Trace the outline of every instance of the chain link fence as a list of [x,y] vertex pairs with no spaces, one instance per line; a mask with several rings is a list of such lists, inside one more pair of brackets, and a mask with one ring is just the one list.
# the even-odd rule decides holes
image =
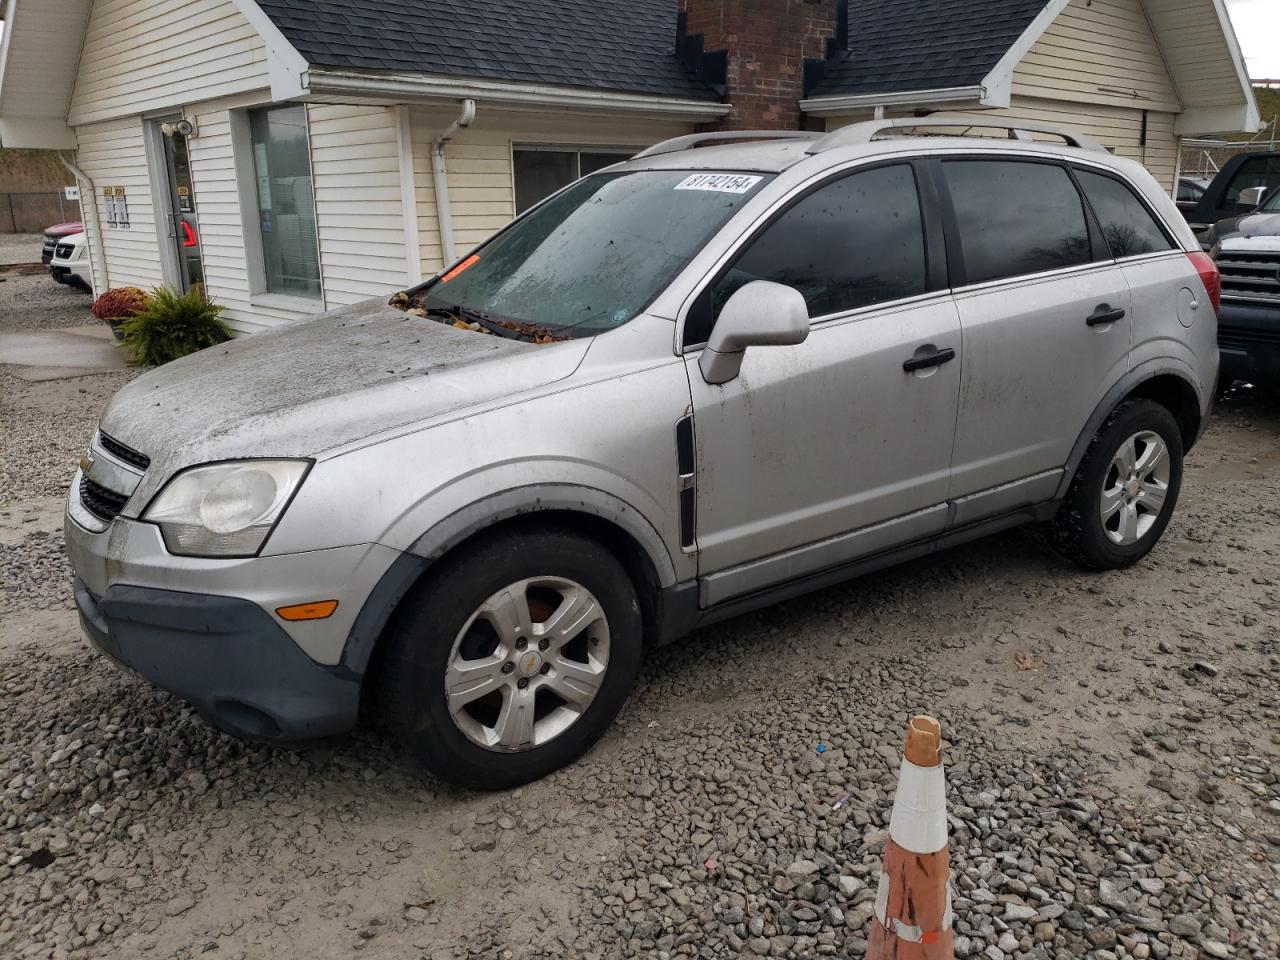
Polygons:
[[0,234],[13,233],[40,233],[52,224],[82,219],[78,200],[67,200],[63,191],[45,192],[22,192],[0,193]]
[[1272,117],[1262,130],[1249,139],[1236,141],[1204,139],[1189,139],[1182,141],[1182,148],[1180,168],[1181,176],[1207,180],[1211,180],[1227,161],[1238,154],[1280,150],[1280,117]]

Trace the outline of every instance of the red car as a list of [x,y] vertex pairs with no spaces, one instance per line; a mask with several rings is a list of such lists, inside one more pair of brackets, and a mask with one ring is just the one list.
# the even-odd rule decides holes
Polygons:
[[83,222],[65,222],[48,227],[43,233],[42,252],[42,263],[47,266],[53,258],[55,248],[59,240],[84,231]]

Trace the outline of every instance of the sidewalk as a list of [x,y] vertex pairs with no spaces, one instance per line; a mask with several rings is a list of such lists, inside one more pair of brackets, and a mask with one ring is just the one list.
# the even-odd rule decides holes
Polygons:
[[0,365],[10,365],[5,372],[26,381],[42,381],[89,375],[127,369],[126,353],[116,346],[112,332],[105,324],[91,324],[62,329],[0,334]]

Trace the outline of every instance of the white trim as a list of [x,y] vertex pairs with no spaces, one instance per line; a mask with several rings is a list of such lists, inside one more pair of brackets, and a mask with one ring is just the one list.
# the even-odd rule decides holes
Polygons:
[[983,79],[982,83],[988,92],[988,98],[982,102],[984,106],[1007,108],[1011,105],[1013,75],[1017,66],[1057,17],[1069,4],[1071,0],[1050,0]]
[[964,103],[976,102],[980,105],[985,105],[986,90],[981,86],[939,88],[925,90],[843,95],[805,99],[800,101],[800,109],[806,114],[821,117],[871,110],[882,107]]
[[0,117],[0,147],[11,148],[74,150],[78,147],[75,133],[62,119],[44,118]]
[[1213,133],[1238,132],[1255,132],[1261,127],[1256,103],[1250,94],[1250,103],[1231,106],[1190,107],[1177,116],[1174,126],[1175,134],[1186,136],[1195,136]]
[[312,67],[305,78],[308,93],[312,98],[341,97],[347,102],[371,102],[456,103],[460,100],[470,99],[511,108],[542,109],[573,109],[606,113],[697,120],[713,120],[728,114],[731,105],[714,102],[621,93],[596,89],[559,87],[550,85],[511,83],[469,78],[384,73],[368,74]]
[[154,226],[159,246],[162,276],[165,283],[171,290],[182,291],[182,266],[178,258],[176,237],[168,235],[168,230],[175,226],[172,193],[169,179],[168,164],[163,137],[160,127],[161,122],[181,117],[181,113],[171,109],[161,115],[142,119],[145,156],[152,197]]
[[1245,97],[1243,126],[1238,127],[1222,128],[1221,132],[1234,131],[1253,133],[1262,129],[1261,117],[1243,56],[1225,4],[1225,0],[1212,0],[1214,9]]
[[411,125],[411,110],[406,104],[393,107],[395,115],[399,165],[402,212],[405,240],[406,278],[409,286],[417,285],[423,280],[420,230],[417,213],[416,186]]
[[904,757],[901,763],[899,778],[890,820],[889,835],[895,844],[907,851],[919,854],[931,854],[947,848],[948,842],[947,835],[948,827],[945,805],[945,775],[941,764],[930,767],[917,766]]
[[235,6],[260,36],[267,48],[267,63],[273,99],[279,101],[297,98],[304,92],[305,75],[308,68],[308,62],[292,45],[276,25],[254,0],[231,0]]

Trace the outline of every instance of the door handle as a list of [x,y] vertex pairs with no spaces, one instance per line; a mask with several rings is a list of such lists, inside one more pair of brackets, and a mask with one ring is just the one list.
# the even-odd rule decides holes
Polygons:
[[913,357],[903,362],[903,371],[909,372],[941,365],[953,359],[956,355],[954,348],[940,348],[931,354],[919,357]]
[[1109,324],[1116,322],[1122,319],[1126,316],[1126,312],[1123,308],[1111,309],[1108,304],[1104,304],[1099,305],[1091,315],[1086,320],[1087,325],[1094,326]]

